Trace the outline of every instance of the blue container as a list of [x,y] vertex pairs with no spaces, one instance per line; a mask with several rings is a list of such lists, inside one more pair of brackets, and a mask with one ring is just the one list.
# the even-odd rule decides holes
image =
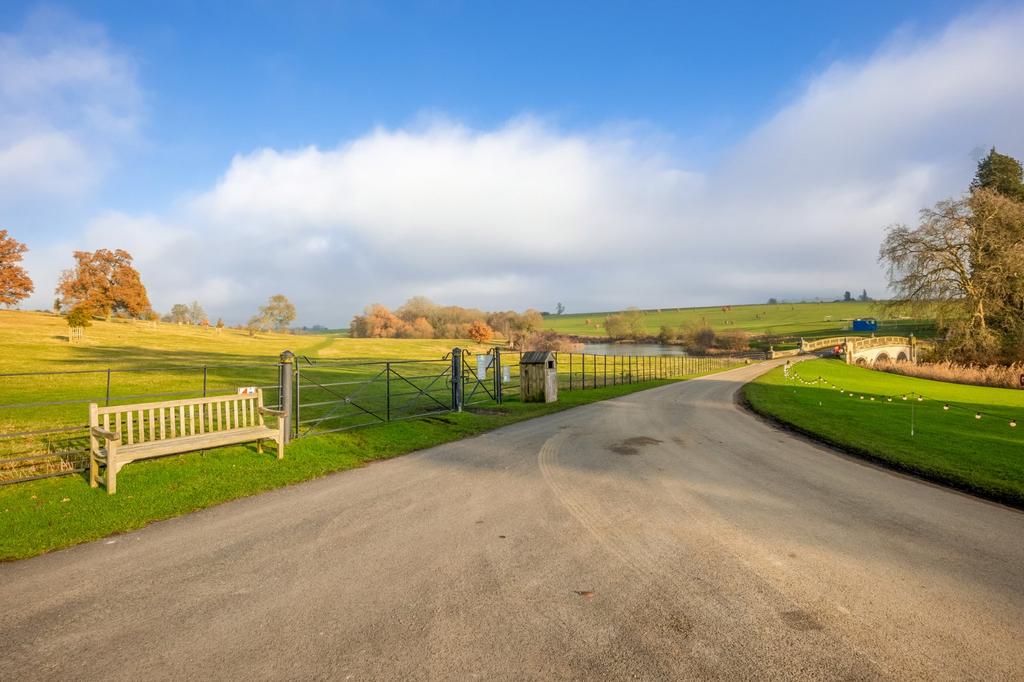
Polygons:
[[878,325],[877,320],[870,318],[865,319],[855,319],[852,323],[852,330],[854,331],[871,332],[876,331]]

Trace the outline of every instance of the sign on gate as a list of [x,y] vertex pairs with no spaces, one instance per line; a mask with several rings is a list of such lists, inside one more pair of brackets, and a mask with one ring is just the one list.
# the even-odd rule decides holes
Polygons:
[[[507,365],[503,365],[501,369],[502,369],[502,383],[510,383],[511,379],[510,367]],[[1024,375],[1022,375],[1022,383],[1024,383]]]
[[480,382],[485,381],[487,377],[487,371],[493,362],[494,357],[492,354],[476,355],[477,373],[477,377]]

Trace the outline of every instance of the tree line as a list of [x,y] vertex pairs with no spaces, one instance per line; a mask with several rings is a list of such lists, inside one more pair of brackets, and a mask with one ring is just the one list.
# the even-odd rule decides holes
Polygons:
[[993,149],[978,164],[977,171],[965,195],[937,202],[933,207],[921,209],[918,227],[899,224],[890,226],[880,248],[879,259],[887,271],[890,286],[897,296],[887,306],[913,312],[934,312],[941,338],[938,351],[942,359],[981,364],[1012,363],[1024,359],[1024,172],[1020,162]]
[[[209,318],[197,300],[189,304],[175,304],[167,315],[161,316],[153,310],[145,287],[129,253],[123,249],[78,251],[73,252],[74,266],[62,272],[55,291],[54,312],[65,315],[71,327],[87,327],[94,318],[110,319],[114,316],[210,327]],[[21,264],[28,247],[11,236],[6,229],[0,229],[0,305],[15,306],[34,292],[34,284]],[[279,294],[271,297],[249,321],[247,327],[252,335],[257,331],[286,331],[296,316],[295,306],[283,295]],[[217,319],[217,329],[225,327],[223,319]]]
[[539,330],[543,322],[541,312],[531,309],[521,313],[513,311],[487,312],[479,309],[440,305],[425,297],[415,296],[393,311],[380,304],[373,304],[365,308],[363,314],[354,316],[350,325],[350,336],[358,338],[417,338],[422,339],[445,338],[453,339],[468,338],[481,343],[489,342],[499,333],[513,346],[521,347],[529,337]]

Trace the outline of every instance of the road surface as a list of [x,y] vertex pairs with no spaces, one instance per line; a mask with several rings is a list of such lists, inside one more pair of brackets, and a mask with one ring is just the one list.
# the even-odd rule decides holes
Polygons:
[[0,567],[0,679],[559,679],[828,678],[1007,679],[1024,677],[1024,514],[864,464],[775,429],[734,406],[734,393],[762,369],[755,366],[584,407],[508,427],[486,435],[228,504],[105,540]]

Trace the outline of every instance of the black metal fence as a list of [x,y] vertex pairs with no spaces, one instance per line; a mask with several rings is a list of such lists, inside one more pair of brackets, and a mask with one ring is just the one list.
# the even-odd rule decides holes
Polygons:
[[239,386],[256,386],[264,390],[265,403],[272,408],[280,404],[278,363],[270,361],[258,364],[204,365],[191,366],[112,368],[81,370],[9,373],[0,374],[0,484],[83,471],[88,466],[88,404],[113,405],[229,394],[235,392]]
[[[244,386],[262,388],[266,406],[285,409],[291,439],[419,418],[519,399],[521,353],[495,348],[479,355],[457,348],[442,358],[377,361],[342,361],[281,355],[281,361],[251,364],[172,367],[121,368],[0,374],[0,484],[79,472],[88,466],[88,404],[110,405],[229,394]],[[582,390],[711,372],[750,360],[746,357],[630,356],[558,353],[557,364],[560,390]]]

